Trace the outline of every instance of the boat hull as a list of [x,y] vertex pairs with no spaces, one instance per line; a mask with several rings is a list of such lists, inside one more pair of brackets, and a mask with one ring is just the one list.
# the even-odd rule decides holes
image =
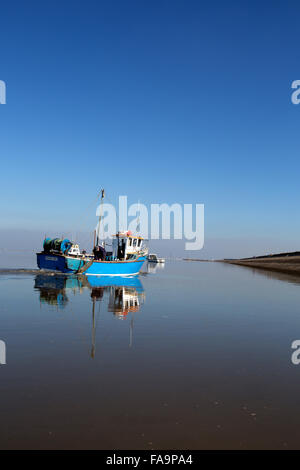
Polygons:
[[137,275],[141,269],[145,260],[145,256],[136,260],[120,261],[96,261],[83,273],[90,276],[92,275],[115,276],[130,276]]
[[58,271],[64,273],[73,273],[77,272],[79,268],[80,268],[84,265],[84,261],[82,259],[67,257],[64,255],[57,254],[37,253],[37,264],[40,269],[42,269],[54,271]]
[[[145,260],[145,257],[141,257],[135,260],[119,261],[94,261],[92,265],[82,273],[83,275],[110,276],[130,276],[138,274]],[[54,271],[58,271],[64,273],[77,273],[80,268],[84,267],[85,261],[74,257],[56,254],[37,253],[37,263],[39,268],[42,269]]]

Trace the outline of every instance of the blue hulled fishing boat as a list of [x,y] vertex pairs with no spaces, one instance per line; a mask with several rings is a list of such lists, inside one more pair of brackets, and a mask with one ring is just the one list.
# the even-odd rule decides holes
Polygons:
[[54,271],[58,271],[63,273],[92,275],[101,276],[130,276],[137,275],[141,269],[148,253],[144,245],[144,239],[138,236],[134,236],[131,232],[119,232],[113,236],[112,245],[112,251],[106,252],[104,243],[100,243],[100,237],[99,237],[102,214],[102,204],[104,197],[104,190],[101,190],[101,197],[100,214],[97,235],[95,239],[93,253],[89,254],[80,251],[79,246],[68,239],[56,239],[45,238],[43,245],[43,251],[37,253],[37,263],[39,268]]

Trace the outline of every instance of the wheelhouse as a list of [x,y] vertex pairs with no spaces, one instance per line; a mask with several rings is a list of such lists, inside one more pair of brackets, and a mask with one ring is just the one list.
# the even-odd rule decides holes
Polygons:
[[134,259],[144,251],[144,238],[137,236],[132,235],[130,232],[118,232],[113,238],[112,242],[113,256],[116,259],[122,260]]

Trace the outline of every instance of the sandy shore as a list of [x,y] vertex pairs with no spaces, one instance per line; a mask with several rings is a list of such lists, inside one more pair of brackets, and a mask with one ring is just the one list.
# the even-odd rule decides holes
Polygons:
[[300,276],[300,256],[291,256],[287,254],[286,256],[282,256],[276,257],[277,256],[244,259],[234,260],[221,260],[225,263],[255,268],[271,271],[291,274],[295,275]]

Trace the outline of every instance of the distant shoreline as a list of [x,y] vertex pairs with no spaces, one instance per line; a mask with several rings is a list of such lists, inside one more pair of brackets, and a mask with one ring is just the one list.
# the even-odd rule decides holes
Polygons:
[[272,254],[252,257],[248,258],[234,259],[224,259],[214,260],[190,258],[182,258],[183,261],[211,262],[220,262],[228,264],[238,265],[253,268],[296,275],[296,276],[300,276],[300,251],[294,251],[296,252],[291,252]]
[[203,262],[207,262],[216,261],[214,260],[202,259],[190,258],[182,258],[183,261],[194,261]]
[[236,259],[229,259],[219,260],[219,262],[249,267],[271,271],[278,272],[293,274],[293,275],[300,276],[300,252],[292,252],[290,253],[283,253],[254,257],[250,258]]

